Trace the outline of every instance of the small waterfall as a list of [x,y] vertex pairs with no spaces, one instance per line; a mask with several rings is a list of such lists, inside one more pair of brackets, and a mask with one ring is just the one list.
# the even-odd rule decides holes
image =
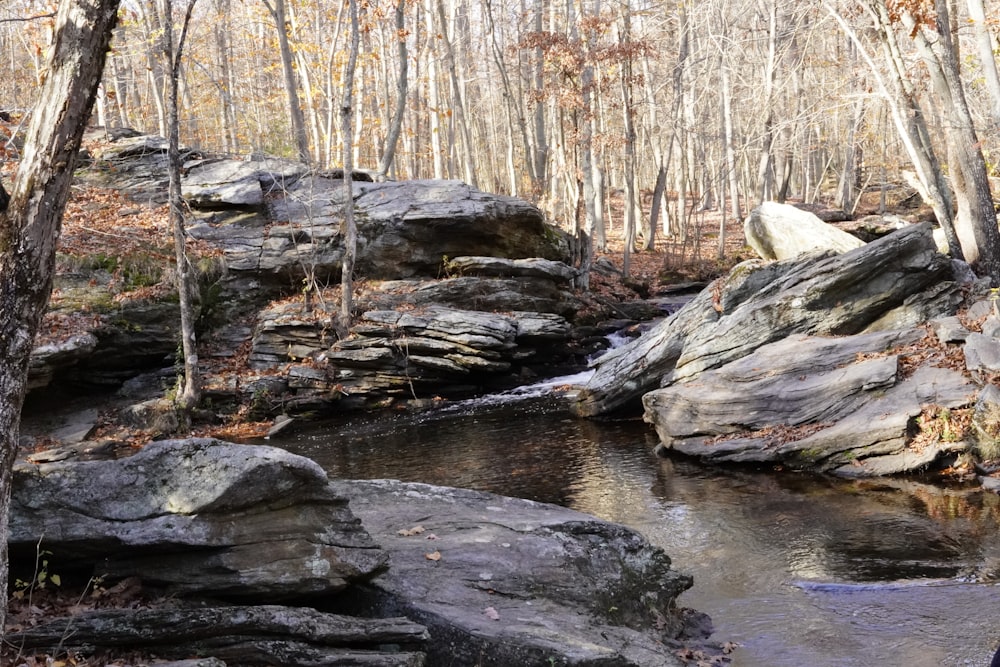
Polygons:
[[[450,402],[433,412],[438,414],[452,414],[465,412],[481,408],[502,406],[552,396],[560,390],[586,384],[596,371],[589,368],[576,373],[539,380],[534,383],[499,392],[468,399]],[[619,330],[606,336],[608,347],[593,355],[589,361],[612,349],[619,347],[633,339]]]

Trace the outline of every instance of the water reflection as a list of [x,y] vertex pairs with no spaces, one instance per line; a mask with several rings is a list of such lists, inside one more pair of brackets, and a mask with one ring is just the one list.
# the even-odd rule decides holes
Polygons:
[[635,527],[670,554],[678,568],[695,575],[695,586],[681,601],[713,616],[719,638],[741,642],[735,663],[739,667],[912,665],[917,666],[984,665],[1000,636],[1000,593],[993,584],[1000,572],[1000,504],[996,495],[905,480],[845,481],[792,473],[711,468],[688,460],[659,459],[652,454],[654,436],[641,421],[600,422],[575,419],[557,410],[551,399],[490,408],[472,404],[464,411],[324,424],[273,443],[318,460],[334,477],[389,478],[473,488],[563,505]]

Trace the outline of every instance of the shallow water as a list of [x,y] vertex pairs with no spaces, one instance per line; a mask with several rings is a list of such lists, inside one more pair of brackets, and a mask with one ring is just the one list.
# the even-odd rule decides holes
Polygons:
[[270,442],[319,461],[334,477],[389,478],[471,488],[563,505],[636,528],[670,555],[676,568],[695,575],[695,586],[681,597],[681,603],[709,614],[714,619],[717,640],[739,642],[733,665],[740,667],[984,666],[1000,636],[1000,562],[1000,504],[997,495],[913,481],[843,481],[785,471],[714,468],[684,459],[661,459],[652,454],[656,436],[641,421],[603,422],[576,419],[559,410],[557,400],[471,401],[419,416],[401,415],[369,421],[326,422]]

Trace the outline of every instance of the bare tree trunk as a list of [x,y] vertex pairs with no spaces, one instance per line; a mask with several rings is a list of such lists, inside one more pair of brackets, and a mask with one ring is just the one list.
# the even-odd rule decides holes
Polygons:
[[[949,189],[930,139],[923,112],[917,101],[913,85],[909,79],[891,24],[887,8],[882,0],[865,0],[865,5],[879,34],[882,49],[890,66],[891,79],[894,90],[890,91],[878,66],[867,52],[857,34],[835,8],[825,1],[824,8],[837,22],[852,41],[869,68],[889,106],[899,136],[916,172],[918,189],[922,198],[932,209],[945,234],[951,256],[957,259],[964,259],[962,248],[955,230],[953,205]],[[817,177],[817,181],[821,181],[823,176],[821,172]]]
[[732,93],[727,56],[724,52],[720,60],[720,72],[722,100],[723,130],[725,145],[725,157],[726,171],[729,185],[731,213],[734,219],[739,220],[743,218],[739,198],[739,181],[735,154],[734,123],[732,109]]
[[289,116],[298,159],[305,163],[309,164],[311,160],[304,115],[300,102],[293,64],[294,60],[288,36],[285,0],[267,0],[263,0],[265,6],[271,15],[275,23],[279,44],[280,59],[282,64],[283,80],[289,108]]
[[962,251],[966,260],[977,265],[981,271],[992,278],[994,285],[1000,284],[1000,233],[981,146],[966,99],[953,38],[947,0],[936,0],[936,34],[929,37],[925,31],[929,28],[918,28],[912,33],[922,57],[930,72],[932,85],[941,102],[942,110],[947,119],[948,142],[961,172],[961,180],[955,184],[956,189],[962,187],[963,195],[969,199],[968,219],[958,218],[958,225],[971,227],[971,244],[959,230],[958,236],[962,242]]
[[220,20],[213,28],[213,32],[216,48],[218,52],[221,84],[222,109],[220,111],[220,116],[224,150],[228,152],[235,152],[239,145],[236,128],[236,114],[232,92],[234,88],[235,79],[232,72],[231,57],[232,48],[229,33],[230,0],[216,0],[218,6],[217,10]]
[[457,65],[451,38],[448,37],[446,27],[447,23],[444,7],[444,0],[437,0],[436,4],[439,22],[441,27],[442,42],[444,43],[446,63],[450,78],[452,91],[452,102],[454,106],[454,120],[457,124],[462,140],[462,147],[461,152],[465,182],[478,188],[471,137],[467,115],[465,98],[463,88],[459,81]]
[[1000,125],[1000,78],[994,54],[993,38],[990,32],[985,13],[984,0],[967,0],[970,20],[973,24],[976,44],[979,55],[979,61],[982,68],[982,72],[991,101],[991,115],[994,126]]
[[628,51],[631,40],[631,9],[627,0],[622,9],[622,31],[620,42],[624,47],[626,52],[624,60],[621,64],[621,82],[623,113],[623,121],[625,133],[624,180],[625,191],[623,277],[630,277],[630,260],[635,244],[637,221],[636,181],[636,159],[635,150],[636,134],[633,117],[634,113],[632,99],[632,56]]
[[383,176],[387,176],[393,164],[405,113],[408,90],[408,58],[407,39],[405,35],[405,12],[406,4],[405,0],[397,0],[395,12],[395,21],[399,67],[396,90],[396,105],[387,135],[379,166],[379,171]]
[[[534,120],[534,149],[532,159],[537,180],[534,185],[537,197],[545,191],[549,149],[545,125],[545,108],[541,101],[541,96],[544,90],[544,61],[542,48],[538,45],[535,49],[535,60],[533,64],[534,90],[539,99],[535,101]],[[537,0],[533,16],[535,32],[541,34],[543,26],[543,21],[547,0]]]
[[[504,60],[503,53],[496,39],[497,28],[493,17],[492,0],[485,0],[487,25],[490,38],[492,55],[503,85],[503,94],[509,127],[515,122],[526,154],[530,149],[527,121],[521,108],[515,105],[515,95]],[[533,184],[538,183],[537,163],[530,158],[527,162],[529,178]],[[511,180],[511,194],[517,195],[517,180],[512,173]],[[512,154],[515,149],[511,141],[508,149]],[[509,128],[512,136],[514,128]],[[513,171],[513,162],[511,162],[511,171]]]
[[441,107],[437,60],[435,46],[437,33],[445,27],[436,25],[436,12],[435,8],[436,0],[424,0],[424,10],[426,21],[428,59],[427,77],[430,124],[429,131],[430,135],[433,170],[433,178],[438,179],[444,178],[443,151],[441,141],[442,132],[441,123]]
[[[166,104],[163,98],[164,92],[164,75],[161,63],[155,52],[155,48],[151,47],[147,50],[148,72],[148,78],[152,97],[156,106],[158,131],[161,136],[165,136],[168,131]],[[158,35],[162,30],[162,17],[160,17],[154,0],[148,0],[142,12],[142,18],[147,40],[156,41]]]
[[773,101],[776,72],[777,42],[777,0],[770,0],[768,8],[768,50],[764,73],[764,93],[763,106],[764,120],[761,141],[761,151],[758,164],[757,182],[758,202],[770,199],[773,195],[774,180],[773,169],[774,119]]
[[117,16],[119,0],[61,0],[55,21],[55,35],[48,70],[26,133],[22,158],[7,206],[0,209],[0,360],[0,433],[0,592],[0,635],[6,619],[9,567],[7,546],[12,470],[17,451],[20,415],[26,392],[28,367],[34,340],[51,293],[57,242],[83,132],[90,117]]
[[164,0],[162,50],[168,76],[168,97],[167,102],[168,124],[169,205],[176,264],[176,285],[179,297],[184,379],[183,388],[175,400],[178,411],[186,425],[190,426],[190,416],[200,399],[200,382],[199,361],[195,329],[194,279],[186,251],[186,239],[184,205],[181,190],[181,157],[179,147],[179,104],[178,100],[181,60],[193,9],[197,0],[189,0],[178,39],[174,42],[172,0]]
[[345,248],[342,263],[341,290],[341,306],[338,330],[342,337],[346,336],[350,326],[353,308],[353,276],[357,244],[357,232],[354,214],[353,183],[353,147],[352,143],[354,118],[353,101],[354,80],[359,48],[359,13],[357,0],[349,0],[350,14],[350,50],[343,77],[344,85],[341,109],[341,129],[343,136],[343,153],[344,241]]
[[844,152],[844,163],[841,170],[835,201],[835,206],[846,212],[851,213],[857,194],[857,163],[856,156],[858,149],[856,144],[863,117],[864,107],[864,101],[860,97],[854,102],[852,120]]

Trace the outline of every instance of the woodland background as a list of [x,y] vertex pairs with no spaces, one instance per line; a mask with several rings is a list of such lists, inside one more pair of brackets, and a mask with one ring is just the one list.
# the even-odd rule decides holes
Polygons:
[[[929,133],[928,150],[946,175],[956,93],[965,97],[990,176],[995,168],[1000,91],[996,68],[998,13],[983,0],[811,0],[792,4],[769,0],[405,0],[360,1],[360,41],[354,95],[354,166],[376,168],[393,178],[457,178],[488,191],[518,195],[539,203],[555,221],[586,226],[597,250],[605,249],[608,229],[619,225],[626,239],[652,249],[657,233],[683,238],[713,210],[722,254],[727,221],[739,221],[749,206],[766,199],[820,200],[853,212],[863,190],[879,187],[883,209],[912,169],[911,184],[927,180],[901,137],[901,121],[922,113]],[[193,14],[180,71],[180,141],[198,150],[243,155],[266,153],[302,158],[323,169],[341,165],[343,138],[339,116],[351,43],[348,3],[331,0],[199,0]],[[168,135],[168,76],[162,56],[165,20],[179,17],[186,7],[161,0],[125,1],[97,101],[96,124]],[[11,134],[28,114],[44,76],[55,2],[13,0],[0,7],[0,107],[12,115]],[[961,82],[950,98],[934,88],[934,64],[928,64],[925,40],[947,41]],[[13,142],[7,143],[8,157],[17,158]]]

